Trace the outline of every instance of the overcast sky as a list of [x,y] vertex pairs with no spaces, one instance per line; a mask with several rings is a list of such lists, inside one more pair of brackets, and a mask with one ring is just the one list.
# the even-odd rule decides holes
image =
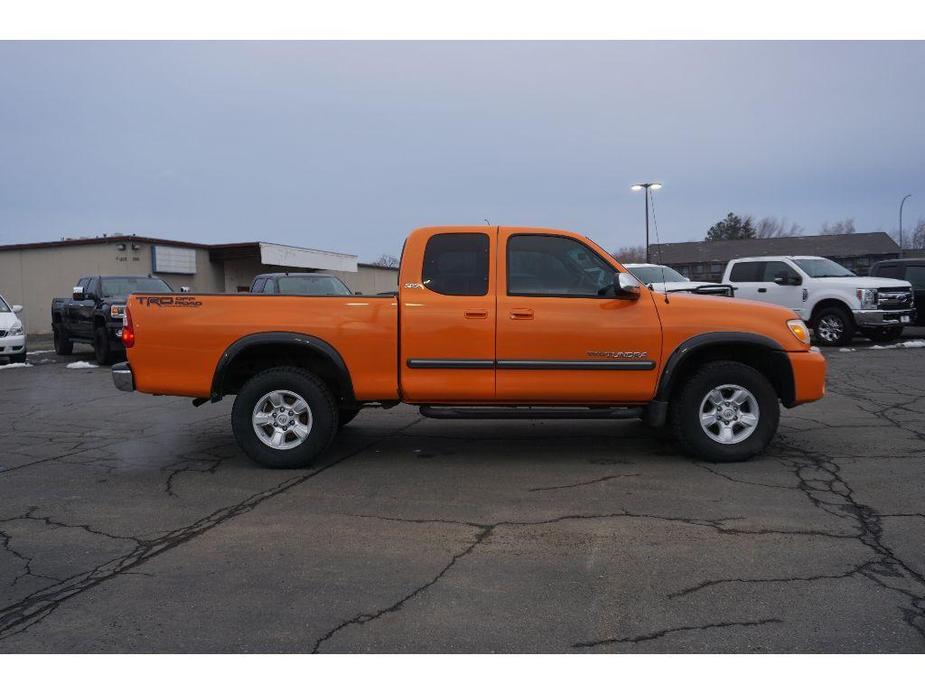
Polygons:
[[587,233],[607,248],[643,243],[643,197],[628,188],[636,180],[664,180],[655,202],[662,242],[701,239],[709,225],[729,212],[786,217],[815,233],[824,222],[853,217],[859,231],[895,230],[900,198],[907,192],[906,225],[925,213],[925,43],[475,43],[10,43],[0,44],[0,244],[122,232],[208,242],[263,240],[359,254],[361,261],[398,251],[408,229],[431,224],[483,224],[554,226]]

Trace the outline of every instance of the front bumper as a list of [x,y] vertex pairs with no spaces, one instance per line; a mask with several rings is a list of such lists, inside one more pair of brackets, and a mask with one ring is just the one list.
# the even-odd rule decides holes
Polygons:
[[112,377],[116,388],[122,391],[131,392],[135,390],[134,378],[132,369],[130,363],[126,361],[115,364],[112,368]]
[[860,327],[881,327],[911,325],[913,323],[914,309],[896,310],[875,310],[853,310],[853,314],[856,325]]
[[815,347],[805,352],[786,352],[793,373],[794,393],[793,403],[787,406],[794,406],[818,400],[824,396],[825,391],[826,361],[820,350]]
[[26,339],[24,335],[8,336],[0,337],[0,356],[12,356],[21,355],[26,352]]

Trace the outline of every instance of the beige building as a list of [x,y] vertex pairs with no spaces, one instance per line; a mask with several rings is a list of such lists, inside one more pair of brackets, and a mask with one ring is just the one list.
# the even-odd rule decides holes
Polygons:
[[261,273],[289,271],[296,272],[318,271],[338,276],[354,291],[366,294],[397,290],[397,270],[359,263],[354,255],[262,242],[211,245],[135,236],[109,236],[0,246],[0,292],[10,303],[24,305],[22,317],[27,332],[31,334],[51,333],[50,309],[52,298],[69,296],[77,279],[90,275],[155,275],[165,280],[176,290],[186,286],[198,293],[228,293],[247,291],[254,276]]

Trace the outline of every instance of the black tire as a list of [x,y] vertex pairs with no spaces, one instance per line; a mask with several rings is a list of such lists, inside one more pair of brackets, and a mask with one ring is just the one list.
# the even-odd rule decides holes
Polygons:
[[53,341],[56,354],[65,356],[73,354],[73,343],[66,335],[63,328],[56,324],[53,328]]
[[[329,447],[338,429],[338,409],[330,391],[323,381],[304,369],[292,367],[276,367],[258,373],[244,384],[234,402],[232,412],[232,426],[235,438],[240,446],[249,457],[261,466],[278,469],[289,469],[307,466]],[[273,391],[288,391],[301,397],[307,406],[311,424],[306,438],[293,447],[283,450],[275,448],[259,438],[253,420],[255,409],[260,401]]]
[[901,337],[903,330],[903,326],[891,326],[882,328],[866,329],[862,331],[863,335],[872,341],[879,344],[892,342]]
[[837,306],[822,308],[813,318],[812,325],[815,343],[825,346],[848,346],[854,337],[855,327],[853,319],[848,311]]
[[351,422],[359,413],[360,409],[358,408],[341,408],[339,412],[338,428],[341,429]]
[[105,327],[101,326],[96,329],[94,339],[94,349],[96,361],[101,365],[111,365],[114,361],[113,351],[110,346],[108,332]]
[[10,363],[25,363],[27,359],[27,353],[24,352],[20,354],[11,355],[9,358]]
[[[705,364],[690,376],[671,402],[671,420],[677,439],[687,452],[706,461],[721,463],[739,462],[747,460],[763,451],[776,433],[780,415],[778,397],[771,383],[757,370],[740,362],[726,361],[716,361]],[[753,405],[745,403],[736,415],[757,414],[757,422],[749,435],[739,442],[723,443],[715,440],[709,436],[700,422],[706,398],[710,392],[724,385],[733,385],[747,390],[754,399],[757,406],[757,413],[751,412]],[[736,421],[732,423],[732,430],[740,432],[745,428]],[[715,435],[719,434],[723,424],[717,420]]]

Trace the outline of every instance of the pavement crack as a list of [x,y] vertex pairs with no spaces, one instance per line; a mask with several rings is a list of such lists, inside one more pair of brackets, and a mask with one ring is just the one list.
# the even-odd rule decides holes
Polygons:
[[638,477],[640,473],[631,473],[625,474],[610,475],[594,479],[571,484],[543,487],[529,488],[529,492],[547,491],[556,490],[568,489],[596,484],[618,478],[629,477]]
[[584,642],[579,642],[572,645],[573,648],[591,648],[614,644],[632,644],[659,639],[671,634],[683,632],[700,631],[723,628],[759,626],[770,624],[782,623],[781,619],[774,618],[749,621],[735,621],[711,623],[703,625],[675,627],[631,637],[616,637]]
[[[191,524],[149,539],[130,538],[138,543],[129,551],[89,570],[75,574],[54,584],[33,592],[17,602],[0,609],[0,641],[24,631],[49,616],[64,602],[122,574],[136,569],[150,560],[190,541],[234,518],[250,512],[264,502],[291,490],[327,470],[363,452],[422,420],[417,419],[395,431],[370,441],[358,448],[324,465],[283,481],[275,486],[253,494],[239,502],[214,511]],[[29,519],[45,521],[45,517],[32,517]],[[95,531],[84,527],[89,532]]]
[[427,590],[439,581],[454,567],[457,562],[472,552],[478,546],[490,536],[493,531],[492,525],[479,528],[473,541],[460,551],[453,555],[447,564],[432,578],[412,590],[391,605],[372,613],[363,613],[355,616],[339,624],[324,634],[313,645],[311,653],[319,653],[322,645],[342,630],[353,625],[363,625],[387,614],[399,611],[406,603]]

